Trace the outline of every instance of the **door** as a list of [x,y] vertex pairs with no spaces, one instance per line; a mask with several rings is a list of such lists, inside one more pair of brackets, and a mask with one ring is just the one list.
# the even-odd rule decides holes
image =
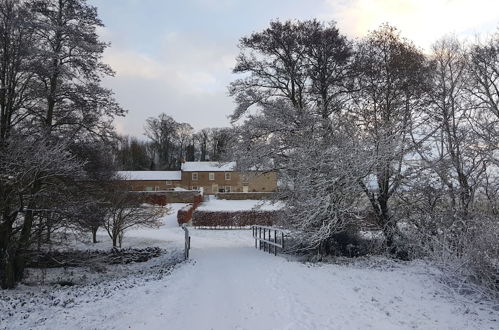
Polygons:
[[244,193],[248,193],[249,187],[245,185],[243,187],[243,191]]

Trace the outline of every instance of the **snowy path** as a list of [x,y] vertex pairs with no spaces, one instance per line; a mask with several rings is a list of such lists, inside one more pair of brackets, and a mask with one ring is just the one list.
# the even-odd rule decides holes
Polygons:
[[[419,263],[399,264],[378,259],[378,266],[357,265],[310,264],[291,261],[256,250],[249,230],[229,231],[191,230],[192,241],[191,260],[176,267],[170,275],[158,280],[152,280],[130,288],[125,287],[104,298],[88,291],[83,301],[89,301],[71,307],[26,305],[24,309],[29,310],[29,318],[22,320],[12,318],[12,324],[0,324],[0,329],[142,329],[195,330],[214,329],[218,330],[249,329],[419,329],[499,329],[499,312],[487,306],[446,296],[445,291],[430,273],[436,270]],[[183,231],[176,225],[175,212],[164,219],[165,225],[159,229],[142,229],[128,232],[125,241],[125,245],[143,247],[153,245],[169,248],[183,246]],[[177,204],[175,210],[184,205]],[[110,244],[103,241],[100,245]]]
[[[192,231],[192,258],[190,262],[179,267],[169,276],[160,281],[147,283],[143,286],[125,290],[112,297],[99,300],[94,303],[77,306],[55,315],[44,323],[42,328],[51,329],[270,329],[497,329],[497,313],[479,309],[478,305],[465,305],[443,297],[442,289],[426,272],[425,266],[414,264],[372,268],[361,266],[322,265],[318,266],[288,261],[281,257],[275,257],[254,249],[250,231]],[[179,228],[172,228],[170,235],[183,235]]]

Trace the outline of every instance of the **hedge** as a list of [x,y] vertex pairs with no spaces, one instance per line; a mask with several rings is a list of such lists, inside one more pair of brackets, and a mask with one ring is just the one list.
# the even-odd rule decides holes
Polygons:
[[270,226],[275,223],[276,223],[278,215],[278,211],[259,211],[255,210],[243,211],[202,211],[198,210],[192,213],[192,225],[196,227],[244,227],[254,225],[261,225]]
[[196,195],[192,204],[186,206],[180,209],[177,214],[177,221],[179,225],[181,225],[189,222],[192,218],[193,213],[196,208],[200,205],[203,200],[202,196],[200,195]]

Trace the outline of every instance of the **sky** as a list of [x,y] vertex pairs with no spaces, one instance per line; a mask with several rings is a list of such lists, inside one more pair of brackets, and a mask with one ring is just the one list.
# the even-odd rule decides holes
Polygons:
[[425,51],[429,50],[433,42],[446,35],[452,34],[466,40],[473,40],[479,35],[484,36],[496,32],[499,25],[499,0],[87,0],[90,4],[96,6],[105,27],[98,29],[101,39],[112,44],[104,53],[103,61],[111,66],[116,72],[115,77],[104,79],[104,85],[114,91],[117,101],[128,111],[128,115],[115,121],[118,133],[143,137],[143,127],[146,119],[164,113],[173,117],[176,121],[189,123],[197,130],[207,127],[218,127],[231,126],[228,118],[235,106],[227,91],[227,85],[237,77],[232,71],[238,51],[238,40],[243,36],[265,29],[272,19],[309,19],[316,18],[323,21],[336,21],[340,32],[351,38],[361,38],[385,22],[397,27],[403,36],[411,40]]

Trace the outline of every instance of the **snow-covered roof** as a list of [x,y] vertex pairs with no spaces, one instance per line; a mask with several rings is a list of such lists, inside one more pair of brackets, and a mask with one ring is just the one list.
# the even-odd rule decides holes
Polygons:
[[118,175],[125,180],[142,180],[146,181],[151,180],[170,180],[174,181],[177,180],[181,180],[181,171],[118,171]]
[[237,162],[209,162],[203,161],[205,162],[187,162],[183,163],[181,169],[186,172],[227,172],[234,171]]

